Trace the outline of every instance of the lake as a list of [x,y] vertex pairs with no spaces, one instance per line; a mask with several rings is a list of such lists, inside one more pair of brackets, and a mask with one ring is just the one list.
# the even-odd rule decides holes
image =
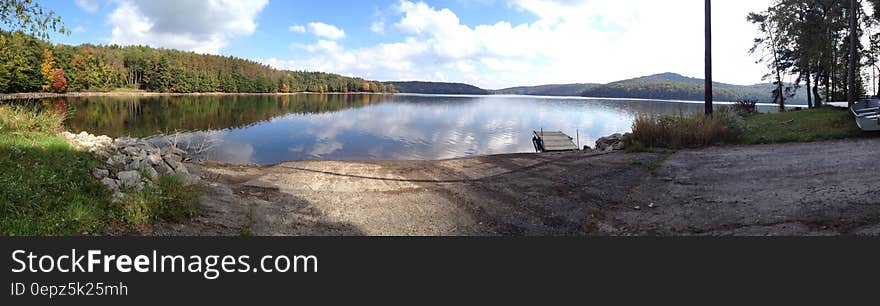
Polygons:
[[535,152],[531,139],[533,130],[562,131],[572,136],[580,135],[580,145],[594,145],[597,138],[615,133],[629,132],[633,121],[639,114],[665,114],[702,111],[702,104],[664,101],[501,96],[362,95],[358,94],[340,95],[300,94],[280,96],[185,96],[163,97],[98,97],[59,99],[43,101],[46,106],[66,111],[68,115],[67,126],[72,132],[86,131],[99,135],[149,138],[156,142],[173,142],[199,153],[200,159],[242,164],[269,164],[293,160],[409,160],[441,159],[490,154]]

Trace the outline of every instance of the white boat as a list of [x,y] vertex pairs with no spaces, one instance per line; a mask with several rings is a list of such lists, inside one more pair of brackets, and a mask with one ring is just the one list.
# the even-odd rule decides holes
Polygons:
[[856,118],[858,126],[864,131],[880,131],[880,99],[862,99],[854,103],[851,109]]

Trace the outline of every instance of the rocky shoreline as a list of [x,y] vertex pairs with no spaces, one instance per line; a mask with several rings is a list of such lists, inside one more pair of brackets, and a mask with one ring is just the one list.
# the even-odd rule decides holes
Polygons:
[[193,173],[194,165],[187,165],[189,153],[174,146],[160,147],[146,140],[125,137],[114,139],[104,135],[98,136],[84,132],[78,134],[63,132],[62,135],[74,148],[86,151],[99,158],[101,162],[95,169],[91,169],[92,175],[103,183],[113,194],[114,201],[119,201],[125,198],[127,193],[137,192],[149,187],[155,186],[161,175],[171,175],[179,177],[186,185],[198,184],[201,179],[199,175]]
[[[90,170],[94,178],[100,181],[112,192],[114,201],[120,201],[126,198],[127,194],[137,192],[149,187],[155,187],[161,175],[170,175],[178,177],[186,185],[198,184],[201,180],[199,166],[191,162],[189,153],[172,144],[160,146],[146,139],[123,137],[114,139],[105,135],[97,136],[84,131],[79,133],[62,132],[61,136],[76,149],[87,151],[101,161],[98,166]],[[595,149],[585,145],[583,149],[586,152],[611,152],[625,149],[625,135],[619,133],[597,139]]]

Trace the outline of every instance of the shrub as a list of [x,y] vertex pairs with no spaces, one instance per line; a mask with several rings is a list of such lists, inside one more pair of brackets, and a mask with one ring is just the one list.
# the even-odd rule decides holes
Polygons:
[[635,146],[645,148],[669,148],[673,149],[699,147],[724,143],[732,143],[737,141],[745,134],[745,125],[741,117],[735,112],[728,109],[723,109],[710,116],[699,113],[693,113],[662,116],[641,116],[636,119],[633,126],[632,142]]
[[737,113],[742,116],[747,116],[759,113],[758,112],[757,107],[757,101],[753,100],[741,100],[743,101],[736,102],[733,106],[733,110]]

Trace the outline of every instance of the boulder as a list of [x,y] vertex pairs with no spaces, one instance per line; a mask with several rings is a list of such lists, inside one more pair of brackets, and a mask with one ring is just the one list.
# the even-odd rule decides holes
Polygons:
[[120,168],[125,167],[125,166],[127,162],[127,157],[124,155],[113,155],[105,162],[109,165],[113,167]]
[[169,163],[172,167],[174,169],[174,173],[182,177],[183,177],[189,174],[189,172],[186,166],[181,162],[172,162],[174,163]]
[[108,187],[111,191],[115,191],[119,189],[119,185],[118,181],[108,177],[106,177],[102,179],[101,182],[102,183]]
[[138,155],[140,150],[136,147],[132,146],[127,146],[121,151],[125,152],[125,154],[132,156],[136,156]]
[[159,176],[159,173],[152,167],[145,167],[145,172],[149,179],[153,181],[157,180]]
[[161,174],[173,174],[175,170],[170,167],[163,161],[161,162],[155,166],[155,169]]
[[599,138],[596,143],[596,149],[599,151],[605,151],[622,150],[624,147],[622,140],[624,135],[618,133],[605,137]]
[[172,155],[180,156],[182,160],[182,158],[188,155],[189,154],[185,151],[173,146],[169,146],[169,147],[162,148],[160,152],[163,156]]
[[148,162],[153,166],[156,166],[160,164],[160,163],[164,163],[161,156],[157,153],[151,153],[147,155],[146,160]]
[[95,156],[99,157],[104,160],[106,160],[110,158],[111,156],[110,154],[102,149],[96,147],[90,150]]
[[194,185],[199,183],[201,179],[198,175],[187,174],[182,176],[183,182],[185,186],[189,186]]
[[92,174],[96,179],[103,180],[103,179],[108,177],[110,173],[109,172],[108,170],[99,168],[96,168],[92,170]]
[[183,157],[179,155],[171,153],[166,153],[162,155],[162,156],[165,161],[170,164],[172,162],[179,162],[183,160]]
[[130,170],[128,171],[136,170],[140,170],[142,169],[142,165],[140,160],[135,160],[137,159],[133,160],[125,166],[125,170]]
[[141,174],[137,171],[125,171],[117,173],[117,176],[120,182],[121,187],[126,188],[137,188],[140,183],[141,185]]

